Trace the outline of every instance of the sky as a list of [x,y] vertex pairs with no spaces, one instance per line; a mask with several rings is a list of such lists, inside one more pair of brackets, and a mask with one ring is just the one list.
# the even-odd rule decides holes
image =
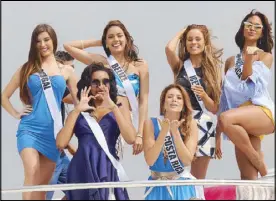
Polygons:
[[[235,43],[234,38],[242,20],[252,9],[256,9],[264,13],[272,24],[274,36],[275,16],[274,1],[211,2],[192,1],[182,2],[133,2],[129,1],[123,2],[99,2],[95,1],[85,2],[15,2],[2,2],[2,41],[1,45],[2,59],[2,69],[1,82],[3,88],[7,85],[12,76],[21,65],[27,61],[28,53],[30,44],[31,34],[36,25],[42,23],[49,23],[55,30],[58,37],[58,50],[63,50],[63,43],[74,40],[100,39],[105,25],[111,20],[118,19],[123,22],[130,33],[139,49],[139,56],[147,61],[149,68],[150,81],[149,104],[149,117],[159,115],[159,99],[162,89],[173,82],[173,75],[166,59],[165,47],[169,40],[173,38],[175,34],[189,24],[206,24],[214,37],[213,41],[218,47],[224,49],[223,60],[240,52]],[[2,189],[22,187],[24,178],[23,166],[17,150],[16,139],[16,133],[19,121],[10,116],[6,111],[2,110],[1,122],[2,126],[1,131]],[[239,172],[236,163],[233,144],[226,141],[223,145],[223,160],[211,160],[207,174],[207,179],[239,179]],[[123,163],[126,171],[132,180],[146,180],[150,172],[142,154],[133,157],[131,147],[126,145]],[[268,168],[274,168],[275,147],[274,134],[265,137],[262,143],[262,148]],[[142,199],[144,188],[129,188],[130,199]],[[10,99],[16,109],[20,110],[22,106],[19,97],[18,89]],[[275,81],[274,68],[271,69],[272,79],[270,83],[269,91],[274,101],[274,91]],[[4,194],[2,199],[21,199],[21,193]],[[80,76],[85,65],[76,60],[75,65],[77,75]],[[102,48],[89,48],[88,51],[96,53],[104,53]],[[53,198],[58,198],[62,196],[62,192],[58,191]],[[77,140],[74,136],[72,143],[77,147]]]

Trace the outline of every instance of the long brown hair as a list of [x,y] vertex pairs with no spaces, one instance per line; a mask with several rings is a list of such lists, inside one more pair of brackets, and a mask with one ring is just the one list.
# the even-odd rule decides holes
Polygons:
[[37,45],[38,35],[43,32],[47,32],[51,38],[53,42],[54,53],[56,52],[57,46],[57,38],[56,34],[54,30],[50,25],[44,24],[40,24],[35,27],[35,28],[32,33],[29,53],[28,60],[22,67],[20,73],[20,97],[21,101],[25,104],[31,104],[32,100],[31,99],[31,95],[27,86],[27,83],[30,75],[37,72],[41,70],[41,66],[42,62],[39,50],[37,49]]
[[248,20],[249,18],[253,16],[257,16],[261,19],[263,26],[262,33],[262,37],[258,40],[257,45],[258,48],[264,50],[262,51],[272,53],[272,51],[274,44],[272,36],[272,29],[267,17],[263,14],[259,12],[254,9],[248,14],[245,17],[242,21],[239,29],[235,36],[235,41],[237,45],[240,49],[241,51],[243,50],[244,42],[245,42],[244,35],[244,22]]
[[187,50],[186,43],[187,35],[189,31],[193,29],[197,29],[201,31],[203,35],[205,44],[205,49],[202,55],[202,65],[203,81],[206,87],[206,92],[213,100],[216,104],[219,104],[220,99],[221,87],[221,73],[220,69],[222,64],[222,62],[220,58],[222,56],[223,50],[224,49],[216,49],[212,43],[211,42],[211,37],[209,32],[206,26],[204,25],[198,25],[192,24],[187,27],[180,39],[178,53],[180,59],[184,64],[184,61],[188,59],[190,55]]
[[191,132],[191,128],[190,127],[192,119],[192,111],[193,111],[190,99],[188,94],[184,88],[181,85],[177,84],[171,84],[165,88],[162,92],[160,98],[160,115],[165,115],[165,108],[164,110],[165,101],[167,93],[169,90],[174,88],[178,89],[181,93],[183,100],[183,101],[184,102],[179,121],[180,120],[184,119],[185,120],[180,127],[181,133],[185,136],[189,137]]
[[102,36],[102,44],[105,49],[106,47],[106,39],[108,30],[113,26],[117,26],[122,29],[126,38],[127,43],[126,44],[124,52],[125,59],[129,62],[136,61],[140,61],[140,59],[138,57],[138,48],[135,44],[134,46],[134,40],[122,22],[118,20],[111,20],[113,21],[109,21],[109,22],[104,29]]

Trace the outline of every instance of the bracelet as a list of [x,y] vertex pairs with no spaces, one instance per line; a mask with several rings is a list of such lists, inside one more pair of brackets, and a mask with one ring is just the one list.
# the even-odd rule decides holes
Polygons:
[[142,135],[138,133],[136,136],[137,137],[139,137],[143,139],[143,136]]
[[83,50],[84,48],[83,39],[82,41],[81,39],[81,46]]

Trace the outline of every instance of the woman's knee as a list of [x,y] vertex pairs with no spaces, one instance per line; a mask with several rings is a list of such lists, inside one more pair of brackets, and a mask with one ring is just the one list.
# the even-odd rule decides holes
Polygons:
[[232,123],[232,119],[231,115],[227,112],[224,112],[220,114],[218,118],[218,125],[220,129],[221,132],[225,132],[227,129]]

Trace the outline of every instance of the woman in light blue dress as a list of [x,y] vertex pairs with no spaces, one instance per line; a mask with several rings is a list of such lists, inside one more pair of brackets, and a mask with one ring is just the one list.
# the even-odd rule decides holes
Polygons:
[[273,61],[272,51],[273,45],[271,26],[266,16],[258,11],[254,10],[243,19],[235,38],[236,43],[240,50],[240,53],[227,59],[225,63],[225,78],[223,84],[219,115],[219,129],[232,141],[235,146],[236,158],[240,171],[241,179],[254,180],[258,178],[258,171],[262,177],[267,174],[267,169],[264,162],[263,155],[261,152],[261,140],[264,135],[273,133],[275,129],[274,122],[274,104],[269,94],[268,88],[272,73],[271,69]]
[[[45,72],[49,77],[58,110],[60,111],[62,99],[67,83],[75,104],[77,100],[76,95],[77,92],[75,76],[71,67],[64,65],[58,65],[54,55],[57,48],[57,37],[53,28],[46,24],[39,24],[34,30],[32,34],[31,46],[28,60],[14,75],[11,80],[2,93],[2,105],[11,115],[17,119],[21,119],[17,133],[17,147],[23,163],[24,169],[24,185],[44,185],[48,184],[54,171],[55,165],[59,157],[60,153],[56,146],[56,141],[54,135],[54,123],[41,82],[40,76],[35,73],[41,72]],[[20,112],[15,110],[9,100],[9,99],[17,88],[20,88],[20,98],[26,107]],[[46,192],[23,192],[23,200],[45,200]]]
[[[181,180],[196,179],[190,173],[187,167],[191,165],[197,148],[198,130],[196,122],[192,117],[192,109],[189,96],[182,86],[175,84],[171,84],[163,90],[160,99],[160,112],[162,116],[150,119],[145,122],[144,131],[144,146],[145,160],[150,167],[151,173],[149,180]],[[204,199],[203,187],[199,186],[188,185],[184,186],[162,186],[146,188],[145,197],[146,200],[186,200],[194,198]]]
[[[145,60],[138,57],[138,47],[134,44],[133,39],[123,23],[118,20],[112,20],[104,28],[101,40],[84,40],[72,41],[64,44],[65,50],[69,52],[74,58],[87,65],[89,65],[94,62],[102,62],[105,66],[110,67],[106,57],[102,56],[103,55],[88,52],[84,49],[92,47],[103,47],[107,55],[112,55],[120,65],[126,74],[134,90],[138,103],[138,111],[139,115],[138,124],[136,130],[137,133],[135,141],[133,145],[133,155],[137,155],[143,151],[143,129],[144,121],[146,120],[148,111],[149,76],[148,66]],[[118,91],[118,103],[121,103],[123,108],[130,114],[125,117],[128,121],[132,122],[132,117],[133,111],[130,105],[130,101],[126,94],[125,90],[120,79],[115,72]]]

